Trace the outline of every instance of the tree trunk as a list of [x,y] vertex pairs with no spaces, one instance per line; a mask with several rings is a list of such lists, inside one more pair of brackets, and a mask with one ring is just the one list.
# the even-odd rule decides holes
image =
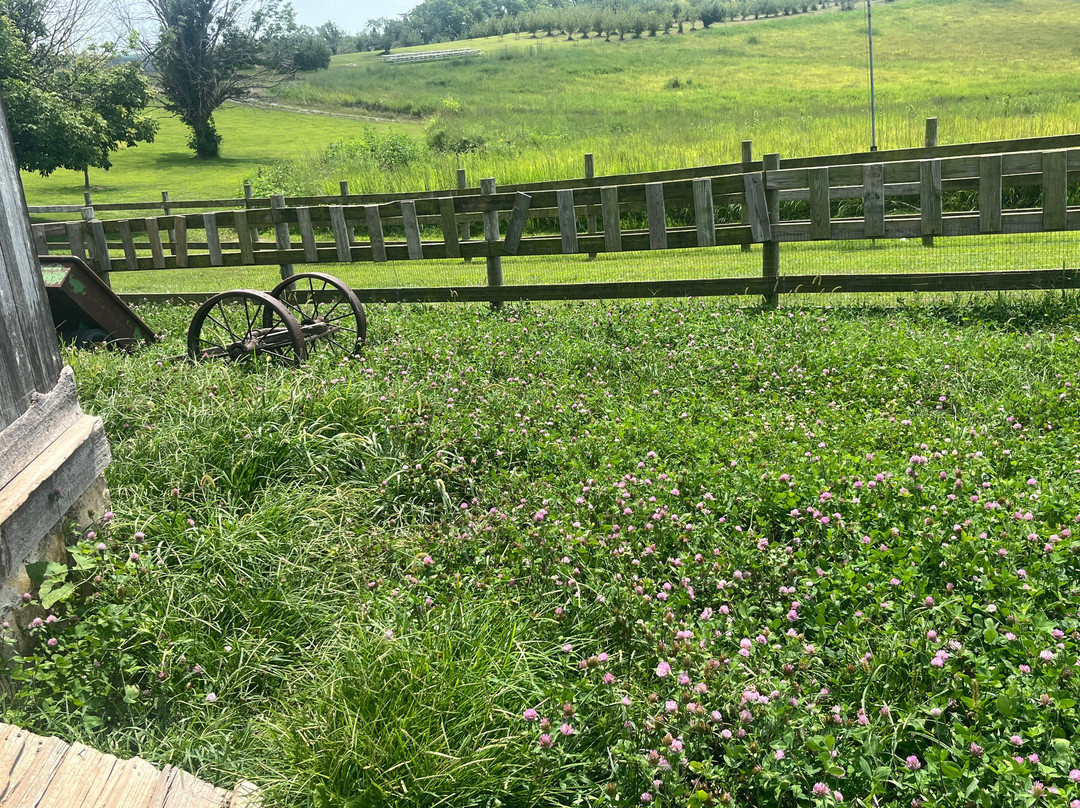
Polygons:
[[186,122],[192,132],[188,145],[195,153],[197,159],[217,159],[220,155],[220,148],[221,136],[217,131],[212,115],[201,118],[191,118]]

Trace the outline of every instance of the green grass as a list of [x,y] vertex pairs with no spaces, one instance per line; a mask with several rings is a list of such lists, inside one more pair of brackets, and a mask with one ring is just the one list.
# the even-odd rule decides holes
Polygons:
[[[366,128],[381,129],[386,125],[339,118],[230,105],[218,111],[214,116],[223,135],[222,158],[211,161],[196,160],[186,144],[190,132],[175,118],[161,114],[159,132],[154,143],[123,150],[114,156],[114,167],[108,171],[90,170],[91,188],[95,202],[155,201],[161,199],[161,191],[168,190],[173,200],[242,197],[244,179],[254,176],[260,166],[317,152],[329,142],[360,137]],[[81,173],[61,170],[48,177],[23,172],[22,179],[29,205],[58,204],[81,204],[83,196],[83,178]]]
[[[1080,266],[1080,235],[1072,232],[1049,234],[938,238],[933,248],[925,248],[918,239],[784,244],[781,251],[781,273],[788,275],[912,272],[984,271],[1069,268]],[[726,277],[761,277],[761,247],[744,252],[738,247],[601,254],[593,261],[583,254],[503,258],[503,276],[505,284],[573,283],[692,279]],[[486,285],[486,261],[479,259],[469,262],[450,260],[344,264],[294,265],[295,272],[311,269],[336,275],[354,288]],[[271,289],[280,279],[278,266],[264,267],[112,272],[111,281],[115,291],[126,294],[211,292],[237,288]]]
[[[741,140],[752,139],[757,154],[777,152],[787,156],[866,150],[870,141],[865,14],[853,11],[805,15],[625,41],[506,38],[456,43],[486,51],[483,58],[419,64],[383,64],[374,53],[336,57],[330,70],[278,88],[278,98],[305,106],[399,111],[404,121],[423,119],[428,130],[486,140],[488,149],[462,156],[436,157],[384,176],[347,176],[354,185],[374,190],[447,187],[461,165],[474,181],[485,175],[509,182],[581,176],[583,152],[594,152],[598,175],[738,160]],[[1080,21],[1070,0],[1012,0],[992,3],[967,0],[905,0],[879,6],[874,18],[879,144],[883,149],[922,145],[925,117],[939,116],[941,143],[1065,133],[1074,130],[1080,107],[1073,94]],[[681,90],[664,89],[672,77],[680,79]]]
[[1059,789],[1063,804],[1080,796],[1076,782],[1078,607],[1079,427],[1080,299],[1048,295],[937,305],[761,310],[708,301],[519,306],[494,315],[482,306],[374,306],[362,357],[315,356],[305,367],[177,362],[190,309],[145,307],[140,312],[166,339],[132,353],[70,352],[84,409],[103,418],[115,457],[107,472],[116,515],[78,546],[75,570],[57,565],[28,608],[48,597],[59,621],[28,630],[37,645],[18,661],[2,717],[29,729],[188,769],[223,786],[246,776],[265,788],[266,806],[637,806],[644,792],[664,806],[700,806],[699,789],[720,805],[808,806],[815,782],[842,793],[848,805],[910,806],[912,800],[985,807],[1026,803],[1037,782]]

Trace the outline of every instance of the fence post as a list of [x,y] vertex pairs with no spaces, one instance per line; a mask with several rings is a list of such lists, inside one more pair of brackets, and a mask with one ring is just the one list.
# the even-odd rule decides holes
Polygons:
[[[278,250],[287,250],[291,248],[289,227],[288,223],[284,221],[279,222],[275,221],[274,225],[275,233],[276,246]],[[285,206],[284,194],[275,194],[271,196],[271,207],[275,210],[283,210]],[[294,269],[292,264],[280,264],[280,278],[284,280],[294,275]]]
[[[938,146],[938,120],[936,117],[926,118],[925,129],[925,147],[929,149]],[[934,236],[922,236],[922,244],[927,247],[934,246]]]
[[765,190],[765,197],[770,223],[770,240],[763,242],[762,275],[766,285],[764,304],[766,308],[776,308],[778,304],[777,284],[779,275],[780,247],[774,227],[779,221],[779,191],[768,190],[767,175],[769,171],[777,171],[780,167],[780,154],[768,154],[763,157],[762,183]]
[[[249,210],[252,208],[253,190],[251,184],[248,182],[244,182],[245,210]],[[259,243],[259,236],[258,229],[255,225],[250,228],[250,236],[253,243]]]
[[[499,232],[498,213],[492,204],[491,209],[487,209],[487,204],[482,214],[484,237],[488,245],[487,270],[488,286],[493,287],[503,285],[502,264],[500,255],[492,254],[497,247],[499,239]],[[496,191],[496,178],[486,178],[481,180],[480,189],[483,197],[492,197]],[[502,300],[492,300],[491,308],[496,311],[502,307]]]
[[[465,168],[458,168],[456,174],[457,190],[465,190],[467,187],[467,174]],[[460,241],[465,242],[471,240],[471,225],[466,221],[460,225]],[[467,256],[463,259],[466,264],[471,262],[472,258]]]
[[[594,206],[589,206],[587,209],[587,233],[593,236],[597,231],[597,217]],[[585,153],[584,158],[584,175],[586,179],[594,179],[595,175],[594,168],[594,161],[592,153]],[[597,256],[597,252],[591,252],[587,255],[589,260],[594,260]]]
[[[107,242],[102,222],[95,217],[93,207],[89,206],[83,208],[82,215],[84,226],[88,231],[90,236],[89,240],[94,267],[96,273],[106,285],[111,287],[110,277],[111,261]],[[89,200],[89,192],[85,195]]]
[[[172,214],[172,208],[170,202],[170,194],[166,189],[161,192],[163,214],[169,218]],[[175,232],[173,228],[168,228],[167,233],[168,240],[170,244],[170,250],[175,257],[177,249],[176,247]]]
[[[742,169],[743,173],[748,173],[753,159],[752,140],[744,140],[741,144],[741,155]],[[740,223],[744,225],[748,225],[750,220],[748,206],[744,204],[741,209]],[[751,252],[751,244],[743,244],[741,248],[743,252]]]

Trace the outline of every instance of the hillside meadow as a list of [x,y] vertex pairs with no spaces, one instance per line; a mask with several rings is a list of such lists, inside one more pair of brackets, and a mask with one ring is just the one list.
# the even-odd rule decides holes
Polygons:
[[[206,164],[195,161],[185,147],[186,133],[176,120],[165,117],[157,142],[118,153],[112,171],[91,173],[96,200],[158,199],[165,188],[176,198],[239,197],[244,179],[253,179],[261,190],[335,194],[343,178],[354,191],[420,190],[453,186],[457,168],[464,167],[472,183],[487,175],[505,183],[582,176],[584,152],[594,153],[598,175],[738,160],[741,140],[753,139],[756,154],[804,155],[863,150],[870,146],[865,14],[830,10],[795,17],[719,24],[707,30],[623,40],[505,37],[455,43],[485,51],[480,59],[414,64],[383,64],[374,53],[338,55],[328,71],[301,76],[268,92],[267,99],[283,106],[361,116],[378,120],[353,120],[245,107],[226,107],[216,116],[224,138],[224,160]],[[874,22],[879,145],[888,148],[922,145],[925,117],[939,117],[941,143],[1069,133],[1080,119],[1077,92],[1080,20],[1072,0],[900,0],[875,5]],[[51,178],[23,175],[30,204],[81,201],[82,177],[59,171]],[[366,129],[386,147],[345,156],[326,149],[330,144],[359,139]]]

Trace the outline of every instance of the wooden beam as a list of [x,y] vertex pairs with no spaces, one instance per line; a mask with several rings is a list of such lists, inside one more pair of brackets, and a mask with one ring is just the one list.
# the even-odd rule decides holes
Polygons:
[[698,247],[711,247],[716,246],[715,213],[712,190],[712,181],[708,178],[702,178],[693,180],[695,222]]
[[512,255],[516,254],[526,225],[531,199],[530,195],[518,192],[516,196],[515,203],[508,223],[506,236],[503,243],[503,252]]
[[923,235],[942,235],[942,205],[941,160],[920,161],[920,195],[921,225]]
[[815,240],[826,240],[831,238],[831,217],[829,175],[828,167],[809,169],[810,234],[811,238]]
[[653,250],[660,250],[667,249],[667,225],[664,195],[664,187],[662,183],[651,183],[646,186],[646,207],[649,230],[649,247]]
[[568,189],[556,191],[559,216],[560,234],[562,242],[562,253],[576,253],[578,249],[578,240],[576,214],[574,203],[573,190]]
[[609,252],[617,252],[622,250],[622,241],[621,222],[619,210],[619,192],[616,186],[606,186],[600,189],[602,216],[604,234],[605,250]]
[[868,164],[863,167],[863,189],[864,235],[868,238],[875,238],[883,236],[885,231],[884,216],[884,177],[882,164]]
[[1000,155],[991,155],[979,158],[979,200],[980,232],[985,233],[997,233],[1001,231],[1002,211],[1002,159]]

